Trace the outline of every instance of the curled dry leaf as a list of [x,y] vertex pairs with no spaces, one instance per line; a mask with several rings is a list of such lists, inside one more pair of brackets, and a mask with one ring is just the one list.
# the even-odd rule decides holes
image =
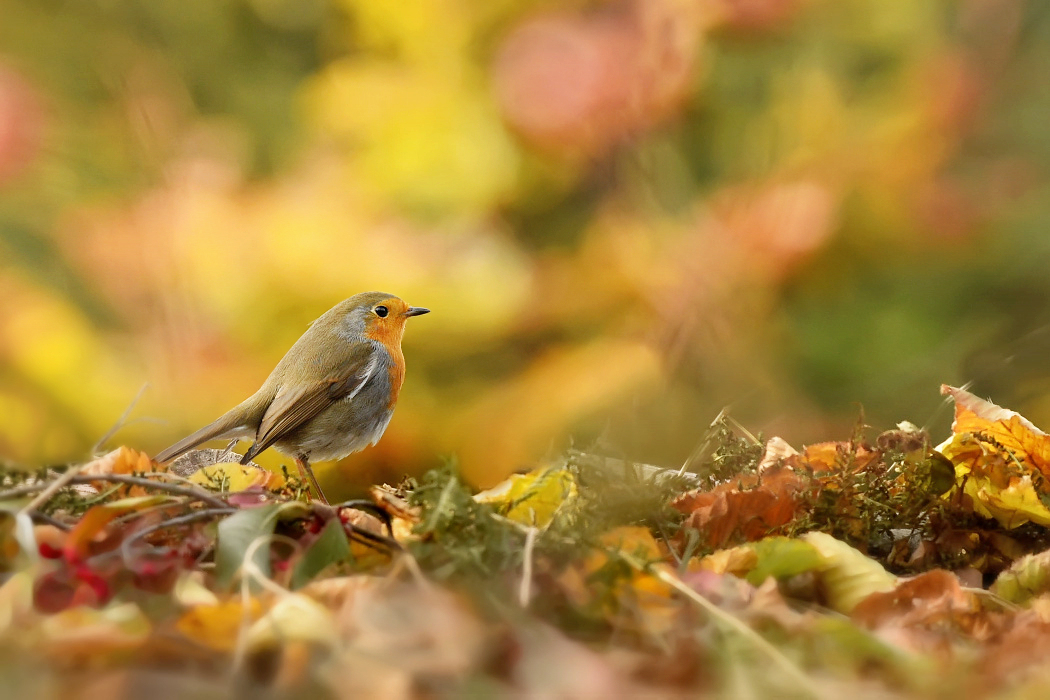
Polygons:
[[942,386],[941,392],[952,397],[956,406],[952,437],[937,449],[954,463],[957,479],[977,515],[995,519],[1006,528],[1015,528],[1028,522],[1050,526],[1050,510],[1043,502],[1043,497],[1050,495],[1050,437],[1017,413],[1002,408],[958,388]]
[[370,490],[370,496],[375,504],[389,515],[391,519],[391,529],[394,539],[403,544],[418,538],[413,532],[414,526],[420,522],[421,507],[415,506],[410,506],[403,496],[399,494],[397,489],[385,484],[381,486],[373,486]]
[[163,467],[155,467],[147,454],[125,446],[121,446],[106,454],[93,460],[82,467],[80,474],[87,476],[98,476],[114,474],[123,474],[140,473],[154,471],[164,471]]

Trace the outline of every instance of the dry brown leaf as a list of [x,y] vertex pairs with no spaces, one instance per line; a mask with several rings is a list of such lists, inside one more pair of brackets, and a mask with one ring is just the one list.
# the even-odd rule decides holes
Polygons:
[[709,491],[694,490],[680,496],[671,505],[688,516],[684,527],[700,531],[704,545],[714,548],[721,548],[732,541],[742,539],[750,541],[762,538],[777,528],[789,523],[796,515],[799,495],[806,487],[804,479],[787,465],[769,467],[758,475],[749,475],[738,480],[717,486]]
[[986,641],[1000,632],[1005,624],[1002,616],[984,610],[978,597],[972,592],[962,588],[957,577],[950,572],[938,568],[902,582],[891,591],[869,595],[853,609],[852,618],[863,626],[880,632],[889,631],[896,640],[914,649],[923,650],[945,645],[949,640],[949,635],[962,634],[976,641]]

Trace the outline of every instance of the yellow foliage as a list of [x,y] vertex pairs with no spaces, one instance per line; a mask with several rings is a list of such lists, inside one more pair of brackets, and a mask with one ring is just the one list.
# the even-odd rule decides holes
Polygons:
[[577,485],[571,472],[565,468],[542,468],[523,475],[512,475],[501,484],[476,495],[475,501],[492,504],[500,508],[504,516],[516,522],[533,527],[544,528],[551,523],[559,509],[577,495]]
[[182,615],[175,623],[176,629],[184,636],[202,646],[218,651],[225,652],[232,651],[236,646],[239,638],[263,613],[263,606],[257,598],[249,598],[246,605],[239,597],[215,604],[203,604],[194,606]]
[[237,492],[256,487],[268,490],[277,490],[283,487],[286,482],[282,475],[251,465],[243,465],[233,462],[212,465],[199,469],[189,477],[190,481],[198,485],[214,488],[220,484],[225,491]]
[[937,449],[955,464],[957,480],[966,495],[972,499],[974,511],[986,517],[994,518],[1007,528],[1017,527],[1031,521],[1045,526],[1050,524],[1050,511],[1041,498],[1048,493],[1047,478],[1050,473],[1050,437],[1018,414],[981,399],[964,390],[951,387],[942,387],[942,392],[951,396],[957,404],[952,437]]

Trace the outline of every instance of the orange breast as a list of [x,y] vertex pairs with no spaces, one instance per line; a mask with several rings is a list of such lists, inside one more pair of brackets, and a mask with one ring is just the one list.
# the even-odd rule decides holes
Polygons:
[[366,330],[365,335],[371,339],[381,343],[390,355],[391,363],[388,369],[391,389],[388,409],[392,409],[396,403],[405,377],[405,363],[401,345],[401,341],[404,331],[404,321],[383,323],[381,319],[376,319],[381,322],[373,322]]
[[387,408],[392,410],[397,401],[405,376],[405,362],[399,343],[391,353],[392,362],[388,370],[390,381],[390,400]]

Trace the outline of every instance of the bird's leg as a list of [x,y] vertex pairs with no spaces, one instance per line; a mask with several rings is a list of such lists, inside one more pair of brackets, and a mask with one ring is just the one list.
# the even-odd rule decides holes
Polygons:
[[320,487],[317,481],[306,457],[302,456],[297,456],[296,461],[301,477],[308,481],[312,489],[320,501],[328,506],[328,501]]

